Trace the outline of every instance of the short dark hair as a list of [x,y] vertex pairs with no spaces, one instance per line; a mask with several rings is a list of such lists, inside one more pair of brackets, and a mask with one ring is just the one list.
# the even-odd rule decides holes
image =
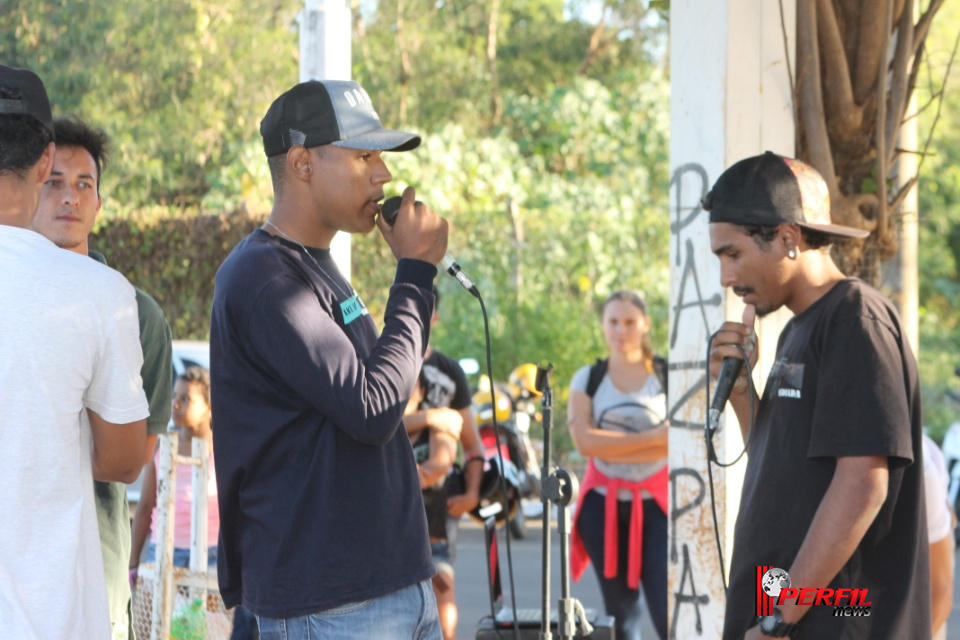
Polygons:
[[98,193],[102,169],[106,166],[108,161],[107,148],[109,144],[109,137],[103,129],[96,128],[77,118],[61,118],[54,121],[55,135],[57,146],[61,148],[70,147],[82,148],[88,152],[94,160],[97,168],[96,180]]
[[775,239],[778,233],[779,225],[744,224],[740,225],[748,236],[752,237],[758,246],[765,251],[769,248],[770,243]]
[[210,386],[211,386],[209,370],[199,365],[195,365],[187,368],[183,373],[179,375],[177,379],[189,383],[195,383],[200,385],[203,389],[204,397],[208,405],[211,406],[211,397]]
[[[777,235],[778,231],[780,225],[758,225],[749,224],[745,225],[740,225],[748,235],[752,237],[760,248],[764,250],[768,249],[770,244]],[[834,237],[829,234],[801,227],[802,238],[811,249],[820,249],[834,244]]]
[[435,282],[432,286],[432,292],[435,298],[435,311],[439,310],[440,302],[440,293],[438,288]]
[[275,198],[280,196],[285,178],[286,153],[270,156],[267,161],[270,173]]
[[821,249],[830,246],[835,243],[837,237],[824,233],[805,228],[801,228],[802,237],[810,249]]
[[[275,199],[281,195],[286,178],[286,174],[287,152],[286,152],[267,157]],[[320,158],[325,153],[329,145],[321,145],[313,147],[306,147],[308,151],[315,152]]]
[[[44,151],[53,138],[52,134],[41,122],[31,115],[21,114],[0,114],[0,176],[13,175],[23,180],[31,168],[35,166],[42,156]],[[23,96],[20,89],[0,84],[0,99],[9,100],[19,100]]]

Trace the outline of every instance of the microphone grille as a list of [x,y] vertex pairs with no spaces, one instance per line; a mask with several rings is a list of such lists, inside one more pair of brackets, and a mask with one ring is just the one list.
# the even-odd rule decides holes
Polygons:
[[380,214],[383,218],[390,226],[394,225],[399,212],[399,208],[402,200],[401,196],[393,196],[382,203]]

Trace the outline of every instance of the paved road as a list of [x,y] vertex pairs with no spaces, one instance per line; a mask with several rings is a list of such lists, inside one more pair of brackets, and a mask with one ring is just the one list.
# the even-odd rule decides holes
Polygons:
[[[481,617],[490,613],[482,527],[465,518],[461,523],[456,562],[456,587],[459,612],[457,640],[474,640],[476,624]],[[539,517],[527,519],[528,535],[524,540],[511,539],[511,546],[518,608],[541,608],[542,528]],[[602,613],[604,609],[602,599],[592,565],[580,580],[572,585],[572,594],[587,608],[593,608]],[[560,592],[559,540],[554,521],[551,543],[551,609],[555,611]],[[501,529],[498,533],[504,596],[505,603],[510,602],[505,531]],[[648,620],[643,632],[643,640],[657,640],[656,632]]]

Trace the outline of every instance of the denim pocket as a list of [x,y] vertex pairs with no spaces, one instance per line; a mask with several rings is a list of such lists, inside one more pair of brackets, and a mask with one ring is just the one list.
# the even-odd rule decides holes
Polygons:
[[331,616],[346,615],[360,611],[368,606],[373,601],[369,600],[362,601],[349,603],[330,609],[319,612],[313,615],[320,617]]

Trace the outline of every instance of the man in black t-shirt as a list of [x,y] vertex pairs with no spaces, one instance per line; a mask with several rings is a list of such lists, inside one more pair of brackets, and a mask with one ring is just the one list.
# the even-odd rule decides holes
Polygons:
[[[416,199],[413,188],[406,188],[394,227],[378,216],[385,185],[393,179],[381,152],[411,150],[421,142],[419,136],[383,128],[366,92],[355,82],[328,80],[299,83],[274,101],[260,125],[276,198],[268,221],[238,245],[217,272],[211,323],[211,368],[214,448],[221,519],[218,574],[222,597],[228,608],[240,603],[257,615],[261,636],[295,639],[320,636],[348,640],[440,640],[440,628],[430,580],[434,573],[417,471],[410,442],[402,426],[402,416],[421,367],[434,301],[430,288],[447,245],[447,224]],[[331,257],[330,243],[337,232],[368,233],[377,227],[398,261],[379,336],[369,312]]]
[[[780,335],[774,364],[754,415],[749,415],[751,395],[744,366],[730,397],[748,447],[748,461],[735,532],[723,638],[729,640],[781,637],[804,639],[925,639],[931,636],[929,569],[924,511],[920,400],[917,366],[896,310],[881,294],[861,281],[844,277],[827,251],[834,238],[863,238],[867,232],[831,223],[828,189],[820,175],[805,163],[768,153],[738,162],[722,174],[702,204],[710,214],[710,246],[721,262],[721,285],[731,288],[747,304],[742,323],[726,322],[716,336],[711,355],[711,375],[718,376],[724,356],[741,357],[735,345],[746,347],[752,365],[757,361],[754,319],[785,306],[795,314]],[[757,567],[785,568],[793,588],[826,589],[822,603],[805,607],[792,598],[757,617]],[[838,589],[844,606],[849,603],[849,589],[858,589],[870,606],[868,616],[834,616]]]

